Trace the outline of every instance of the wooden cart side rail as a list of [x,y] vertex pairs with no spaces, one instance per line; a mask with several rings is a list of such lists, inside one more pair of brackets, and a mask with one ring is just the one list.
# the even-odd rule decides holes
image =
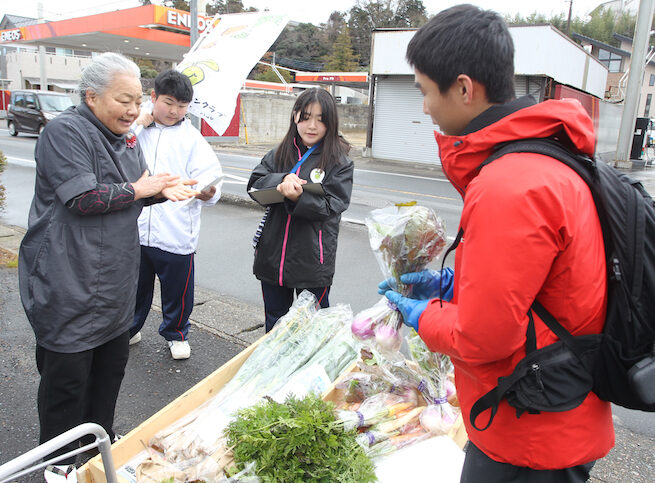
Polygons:
[[[120,468],[142,450],[155,434],[189,413],[217,394],[227,382],[231,380],[266,335],[263,336],[220,367],[131,431],[124,437],[113,444],[111,448],[116,469]],[[99,455],[90,460],[78,470],[78,480],[82,483],[104,483],[105,479],[103,466]],[[126,481],[119,476],[119,481]]]
[[334,402],[336,401],[335,397],[337,393],[336,385],[340,382],[352,372],[359,370],[357,366],[357,361],[353,361],[328,387],[322,394],[322,399],[326,401],[330,401]]

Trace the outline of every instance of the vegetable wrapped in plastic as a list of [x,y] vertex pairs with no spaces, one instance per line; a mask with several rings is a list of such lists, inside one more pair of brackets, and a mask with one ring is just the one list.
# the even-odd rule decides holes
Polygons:
[[338,373],[340,368],[352,364],[357,352],[348,344],[354,342],[335,335],[347,333],[352,319],[352,312],[348,306],[341,304],[315,312],[316,298],[309,292],[303,291],[290,310],[261,342],[235,375],[216,396],[188,415],[156,434],[150,444],[164,453],[168,461],[178,463],[200,456],[213,454],[219,445],[223,430],[232,419],[237,410],[250,406],[264,396],[276,394],[298,373],[305,368],[321,365],[331,380]]
[[360,406],[357,411],[337,410],[337,418],[343,422],[346,431],[356,428],[371,426],[388,420],[398,413],[415,407],[415,401],[406,400],[403,396],[389,393],[380,393],[366,399]]
[[378,349],[388,354],[396,352],[400,349],[402,341],[399,330],[402,323],[400,314],[396,309],[394,305],[390,303],[386,297],[382,297],[375,305],[362,311],[355,316],[351,325],[353,336],[363,341],[367,341],[371,343],[374,341]]
[[452,406],[449,401],[454,401],[454,386],[450,378],[453,368],[449,357],[443,354],[431,352],[416,332],[412,330],[406,338],[411,358],[416,364],[425,380],[436,394],[425,397],[429,404],[427,408],[421,416],[421,423],[425,430],[435,435],[446,434],[454,424],[459,412],[459,408]]
[[[410,288],[401,283],[400,276],[406,273],[417,272],[425,269],[428,263],[435,259],[442,251],[446,245],[446,234],[443,223],[431,209],[412,203],[407,204],[399,204],[371,211],[365,220],[369,233],[369,241],[385,277],[394,279],[398,292],[409,296]],[[371,317],[367,322],[368,315],[360,313],[353,323],[353,333],[365,339],[373,331],[378,345],[383,351],[399,351],[402,341],[399,333],[402,323],[401,315],[391,303],[385,307],[381,301],[369,310],[378,318]],[[389,312],[396,312],[393,317]]]
[[369,240],[385,278],[393,277],[396,281],[400,293],[407,295],[407,291],[399,279],[402,274],[421,271],[440,254],[446,245],[446,234],[442,220],[429,208],[412,203],[395,205],[371,211],[365,220],[369,233]]
[[437,392],[436,398],[443,398],[448,396],[448,390],[450,386],[449,374],[453,371],[453,367],[449,357],[443,354],[432,352],[428,349],[425,343],[420,337],[416,331],[411,330],[406,339],[410,354],[411,359],[416,363],[422,376],[430,380],[431,384],[435,387]]

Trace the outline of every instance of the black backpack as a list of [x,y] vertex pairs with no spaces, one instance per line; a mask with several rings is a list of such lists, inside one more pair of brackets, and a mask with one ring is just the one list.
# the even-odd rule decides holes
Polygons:
[[[550,139],[527,139],[499,145],[494,153],[480,165],[480,169],[506,154],[520,152],[544,154],[560,161],[574,170],[590,188],[601,223],[607,261],[607,315],[602,335],[573,336],[536,300],[531,308],[526,339],[526,356],[509,376],[499,378],[497,386],[477,401],[471,409],[470,419],[474,429],[483,430],[490,425],[503,397],[517,410],[517,418],[525,412],[562,411],[573,409],[582,403],[591,390],[602,399],[630,409],[655,411],[655,203],[640,183],[603,162],[570,151],[556,140]],[[560,340],[537,351],[532,312],[537,314]],[[481,428],[476,425],[476,418],[486,409],[492,409],[487,425]],[[460,232],[451,250],[462,236]]]

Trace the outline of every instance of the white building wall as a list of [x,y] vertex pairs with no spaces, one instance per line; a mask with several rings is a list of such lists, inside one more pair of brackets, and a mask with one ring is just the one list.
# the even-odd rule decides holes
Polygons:
[[[61,84],[76,85],[80,78],[83,68],[90,64],[92,60],[90,57],[78,57],[61,55],[45,54],[46,64],[46,73],[49,85],[53,85],[53,81],[60,81]],[[20,82],[28,77],[30,81],[38,83],[40,78],[39,57],[38,52],[21,51],[19,52],[9,52],[6,54],[7,66],[7,78],[11,80],[8,90],[24,88],[25,84]]]
[[560,83],[577,88],[600,98],[604,97],[607,75],[607,69],[596,59],[574,42],[550,26],[526,26],[524,27],[513,27],[509,29],[515,45],[515,74],[520,75],[538,75],[551,77]]
[[[372,140],[372,157],[420,163],[439,163],[438,149],[433,132],[438,128],[423,111],[423,99],[421,93],[414,85],[414,72],[405,59],[407,46],[416,30],[378,31],[373,33],[371,72],[376,78],[374,113]],[[515,42],[515,85],[517,97],[530,93],[540,102],[545,77],[551,77],[558,81],[589,92],[602,98],[604,94],[607,72],[606,68],[576,44],[551,27],[541,27],[509,28]]]
[[[548,76],[563,84],[569,85],[599,97],[604,97],[607,74],[607,69],[596,59],[574,42],[550,26],[527,26],[523,27],[510,27],[509,31],[513,38],[515,50],[514,65],[516,75],[537,76]],[[413,75],[413,70],[405,59],[407,47],[416,30],[403,30],[399,31],[374,31],[371,58],[371,74]]]
[[414,71],[406,61],[405,56],[408,44],[415,34],[416,30],[402,30],[400,31],[381,31],[373,32],[371,58],[371,62],[370,66],[372,74],[381,74],[396,75],[400,74],[413,75]]

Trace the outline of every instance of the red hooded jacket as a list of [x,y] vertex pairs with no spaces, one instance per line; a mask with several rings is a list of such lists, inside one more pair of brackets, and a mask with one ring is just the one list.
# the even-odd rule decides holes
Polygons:
[[[576,173],[559,161],[542,155],[523,153],[508,154],[480,170],[479,166],[499,143],[521,139],[557,136],[580,151],[591,155],[594,151],[595,137],[591,120],[578,102],[571,100],[551,100],[533,105],[524,98],[502,106],[514,111],[467,135],[447,136],[436,133],[444,172],[463,197],[464,203],[460,224],[465,234],[456,252],[454,296],[450,303],[432,300],[420,318],[419,333],[431,351],[449,354],[455,367],[456,386],[469,439],[493,460],[536,469],[559,469],[586,463],[604,457],[615,443],[610,404],[591,393],[580,406],[571,411],[516,415],[516,411],[503,400],[491,426],[486,431],[476,431],[469,423],[470,409],[477,399],[496,386],[498,377],[509,375],[524,356],[529,309],[535,298],[566,328],[575,335],[602,332],[606,306],[606,277],[603,239],[597,213],[588,187]],[[538,349],[558,339],[535,314]],[[478,424],[485,425],[489,410],[479,416]]]

